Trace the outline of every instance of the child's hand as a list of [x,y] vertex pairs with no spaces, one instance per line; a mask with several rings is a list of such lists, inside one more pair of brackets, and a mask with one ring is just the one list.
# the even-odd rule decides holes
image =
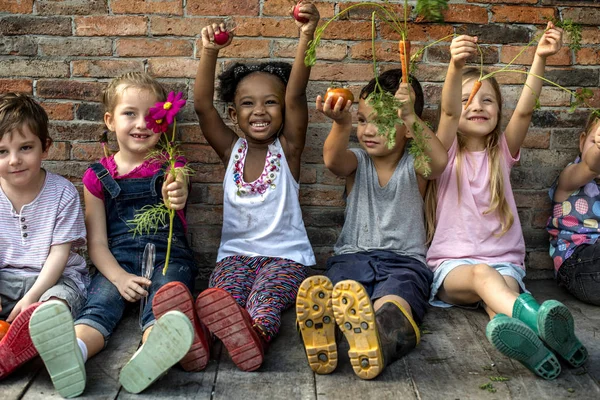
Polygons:
[[476,37],[465,35],[461,35],[456,37],[452,40],[450,48],[451,56],[451,63],[453,63],[456,68],[463,68],[466,63],[466,60],[471,56],[477,54],[477,45],[476,45],[478,38]]
[[21,311],[25,309],[38,300],[36,299],[31,299],[29,296],[25,295],[15,306],[11,312],[5,322],[12,323],[15,318],[21,313]]
[[228,31],[224,23],[219,24],[213,23],[212,25],[208,25],[202,29],[201,34],[203,47],[207,49],[211,49],[220,50],[220,49],[228,46],[231,42],[234,36],[232,31]]
[[317,8],[314,4],[308,2],[300,1],[297,5],[293,6],[290,14],[293,16],[294,14],[294,8],[298,7],[298,14],[299,19],[307,19],[307,22],[302,22],[295,20],[296,25],[299,27],[302,33],[310,35],[312,37],[317,27],[318,22],[320,18],[319,12]]
[[414,105],[415,98],[415,94],[413,89],[409,83],[400,83],[399,87],[395,95],[396,99],[403,103],[402,104],[401,108],[398,109],[398,117],[405,121],[411,120],[415,118]]
[[321,112],[328,117],[338,123],[351,123],[352,119],[351,112],[350,114],[352,103],[350,100],[344,101],[343,97],[339,97],[336,104],[332,104],[333,96],[328,96],[324,103],[322,97],[318,94],[316,101],[316,109]]
[[122,297],[127,301],[131,302],[135,302],[139,300],[143,297],[148,296],[148,292],[143,288],[151,286],[151,281],[143,277],[128,273],[125,272],[117,278],[116,282],[114,283]]
[[562,38],[563,30],[556,27],[552,22],[548,22],[546,30],[540,39],[536,51],[536,55],[544,58],[555,54],[559,51],[562,45]]
[[174,210],[180,210],[184,208],[188,197],[188,186],[180,171],[176,179],[171,173],[168,173],[162,187],[162,193],[164,202],[167,207]]

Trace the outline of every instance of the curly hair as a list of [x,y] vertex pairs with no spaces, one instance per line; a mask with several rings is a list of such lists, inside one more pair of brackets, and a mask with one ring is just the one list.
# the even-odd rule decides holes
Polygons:
[[[379,84],[383,90],[392,94],[395,94],[399,87],[402,77],[402,69],[392,69],[382,73],[378,77]],[[421,118],[424,107],[424,97],[422,88],[419,81],[413,76],[409,74],[409,81],[415,93],[415,100],[414,109],[416,114]],[[367,85],[362,88],[359,97],[362,99],[366,99],[371,93],[375,91],[376,85],[376,81],[374,77]]]
[[49,119],[47,114],[40,104],[29,95],[25,93],[6,93],[0,95],[0,140],[4,135],[9,134],[15,131],[22,133],[22,128],[25,124],[32,133],[40,139],[42,146],[42,150],[46,151],[52,142],[52,140],[49,135],[48,125]]
[[268,62],[256,64],[235,63],[218,76],[219,84],[219,96],[220,100],[229,103],[234,101],[236,91],[239,84],[245,77],[255,72],[263,72],[273,75],[281,80],[285,88],[289,79],[292,67],[289,63],[283,62]]

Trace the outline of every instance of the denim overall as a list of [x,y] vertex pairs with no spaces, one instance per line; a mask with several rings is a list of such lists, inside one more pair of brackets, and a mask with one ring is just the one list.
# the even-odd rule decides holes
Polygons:
[[[136,211],[147,205],[163,203],[161,190],[165,171],[160,170],[151,177],[119,180],[113,179],[107,169],[101,163],[95,163],[91,167],[103,186],[108,242],[109,249],[122,268],[129,273],[140,276],[143,252],[147,243],[152,242],[156,248],[156,259],[147,303],[142,315],[143,330],[154,324],[155,318],[152,311],[152,300],[157,290],[168,282],[177,281],[182,282],[193,292],[195,280],[198,270],[192,251],[187,242],[181,219],[176,215],[173,221],[174,225],[169,267],[165,277],[162,272],[166,255],[169,228],[168,223],[158,228],[156,232],[134,236],[132,230],[133,226],[129,221],[133,219]],[[106,341],[121,318],[128,302],[123,298],[114,284],[97,271],[88,289],[88,299],[75,324],[83,324],[93,327],[103,334]]]

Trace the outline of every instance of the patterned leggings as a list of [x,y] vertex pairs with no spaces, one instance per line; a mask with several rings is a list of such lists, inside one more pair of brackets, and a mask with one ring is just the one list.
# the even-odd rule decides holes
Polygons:
[[266,330],[268,342],[278,333],[281,323],[281,313],[294,304],[299,286],[306,276],[306,267],[287,259],[270,257],[229,256],[219,261],[209,280],[209,286],[224,289],[232,295],[240,306],[245,308],[254,322]]

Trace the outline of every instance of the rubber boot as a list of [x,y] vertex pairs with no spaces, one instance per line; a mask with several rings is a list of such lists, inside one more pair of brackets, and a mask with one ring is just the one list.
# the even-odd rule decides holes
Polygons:
[[386,301],[376,312],[376,322],[383,354],[384,361],[386,366],[403,357],[416,347],[420,340],[420,332],[415,322],[405,309],[398,303],[391,301]]
[[558,354],[574,367],[579,367],[587,360],[588,356],[587,350],[575,335],[573,318],[567,307],[563,304],[555,300],[550,300],[546,301],[540,306],[537,302],[530,294],[524,293],[517,298],[513,307],[513,317],[522,321],[536,333],[546,344],[550,348]]
[[385,366],[384,359],[373,307],[367,292],[360,283],[350,280],[346,280],[338,283],[334,286],[332,294],[332,306],[335,319],[349,344],[348,354],[354,371],[361,379],[373,379],[381,373]]
[[296,303],[296,313],[298,326],[301,334],[310,367],[316,374],[328,374],[334,371],[337,366],[338,357],[337,353],[336,332],[331,298],[333,286],[330,280],[325,276],[310,276],[304,280],[299,288]]
[[491,344],[499,351],[503,354],[522,363],[528,369],[544,379],[550,380],[554,379],[560,374],[561,370],[560,364],[554,354],[549,350],[545,346],[535,332],[531,329],[523,322],[515,318],[511,318],[503,314],[497,314],[488,324],[486,328],[486,335]]

